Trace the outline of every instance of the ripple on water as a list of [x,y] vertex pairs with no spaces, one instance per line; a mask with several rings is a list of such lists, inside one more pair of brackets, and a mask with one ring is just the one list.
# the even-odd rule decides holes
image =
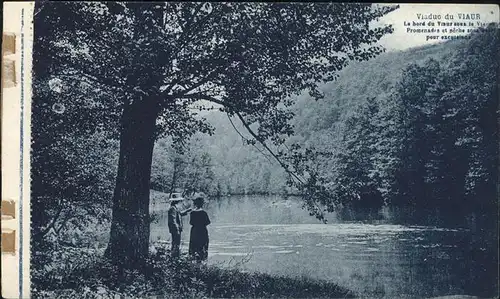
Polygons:
[[292,232],[298,234],[311,234],[309,233],[325,235],[348,235],[352,238],[359,237],[366,237],[389,236],[391,237],[403,232],[437,231],[458,231],[454,230],[441,228],[420,226],[418,227],[409,227],[401,225],[381,224],[377,225],[356,223],[342,224],[305,224],[283,225],[275,225],[271,227],[274,229],[279,229],[286,232]]
[[349,244],[364,245],[368,244],[368,241],[348,241]]
[[247,246],[239,245],[218,245],[210,244],[211,246],[219,248],[228,249],[241,249],[246,247]]
[[440,244],[418,244],[414,245],[415,247],[420,248],[433,248],[442,247],[442,245]]
[[275,245],[253,245],[255,246],[251,246],[251,248],[264,249],[280,249],[285,247],[289,247],[287,246]]
[[234,244],[234,242],[225,242],[221,241],[219,242],[210,242],[210,246],[230,246]]
[[240,236],[247,236],[251,234],[286,233],[302,234],[339,235],[349,236],[349,238],[364,238],[368,237],[373,238],[384,236],[389,238],[403,232],[439,231],[458,231],[454,230],[441,228],[420,226],[409,226],[386,224],[373,224],[351,223],[343,223],[341,224],[252,224],[230,225],[215,225],[213,229],[231,229],[232,233],[236,233]]
[[248,254],[249,253],[239,252],[210,252],[209,250],[209,255],[216,256],[247,256]]

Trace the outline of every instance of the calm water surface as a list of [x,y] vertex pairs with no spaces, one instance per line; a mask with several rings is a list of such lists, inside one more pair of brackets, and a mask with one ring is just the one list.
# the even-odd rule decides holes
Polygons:
[[[208,203],[206,209],[213,223],[209,227],[210,242],[209,263],[225,266],[237,266],[245,270],[292,276],[305,276],[333,281],[356,292],[361,297],[376,298],[421,298],[460,294],[493,297],[497,275],[494,271],[495,258],[488,258],[485,249],[471,244],[472,236],[468,230],[417,226],[407,226],[387,224],[341,223],[321,224],[302,209],[298,201],[269,196],[235,196]],[[159,220],[151,226],[151,241],[170,241],[167,225],[167,204],[153,203],[151,208]],[[189,236],[189,216],[184,217],[185,229],[182,236],[182,250],[187,251]]]

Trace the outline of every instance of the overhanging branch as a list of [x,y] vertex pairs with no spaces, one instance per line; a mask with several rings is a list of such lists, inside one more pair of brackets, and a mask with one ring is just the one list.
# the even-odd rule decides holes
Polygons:
[[179,97],[179,96],[187,94],[209,82],[217,72],[218,70],[216,69],[210,73],[203,79],[202,79],[197,83],[196,83],[182,91],[182,93],[180,94],[174,95],[174,97]]
[[77,76],[82,77],[80,78],[85,78],[87,83],[89,84],[93,84],[100,85],[104,88],[110,88],[112,89],[105,92],[108,94],[110,94],[115,91],[115,93],[118,89],[102,83],[95,79],[85,76],[78,75],[74,74],[58,74],[55,76],[61,77],[65,77],[73,79]]
[[78,76],[83,77],[97,84],[101,84],[109,87],[115,90],[120,91],[124,91],[127,89],[122,86],[116,84],[111,81],[111,80],[103,78],[99,78],[95,76],[90,75],[84,72],[73,69],[70,73],[63,73],[58,75],[63,76],[69,77]]
[[224,106],[233,110],[234,110],[232,106],[229,104],[223,101],[211,96],[202,94],[200,93],[195,93],[193,94],[184,94],[180,96],[179,97],[179,98],[190,99],[201,100],[205,100]]
[[[198,33],[205,23],[211,16],[212,11],[199,21],[194,23],[194,20],[205,3],[200,3],[195,9],[187,21],[185,26],[183,26],[183,30],[178,40],[178,47],[175,52],[171,57],[176,60],[177,55],[181,52],[184,47],[186,47],[189,42],[190,38],[194,37]],[[169,93],[173,87],[181,81],[181,78],[177,78],[176,80],[172,81],[165,91],[160,94],[165,95]]]
[[275,159],[285,171],[299,182],[299,183],[304,184],[303,179],[293,172],[289,170],[286,164],[278,157],[276,153],[274,153],[264,141],[258,137],[256,133],[251,129],[249,124],[248,124],[240,113],[236,111],[233,106],[226,102],[215,98],[214,97],[198,93],[193,94],[187,94],[181,97],[182,98],[205,100],[218,104],[219,104],[230,109],[230,111],[236,114],[244,126],[254,139],[258,141]]
[[246,141],[257,149],[271,164],[272,162],[268,155],[263,152],[265,151],[263,151],[252,143],[250,143],[250,139],[249,139],[242,135],[240,131],[237,129],[229,115],[230,114],[227,114],[228,118],[230,122],[230,123],[235,131],[239,134],[242,139]]
[[275,158],[283,169],[290,175],[296,179],[299,183],[304,184],[303,180],[296,174],[290,170],[288,168],[286,164],[278,157],[276,153],[274,153],[264,141],[259,138],[258,137],[256,133],[250,128],[249,124],[245,121],[243,117],[239,112],[235,112],[235,113],[238,117],[247,130],[252,136],[255,139]]

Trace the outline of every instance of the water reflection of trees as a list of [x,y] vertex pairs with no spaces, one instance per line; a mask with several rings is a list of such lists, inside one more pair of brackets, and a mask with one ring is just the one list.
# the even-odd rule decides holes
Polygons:
[[494,251],[486,249],[481,242],[477,242],[477,236],[466,230],[451,231],[447,230],[425,230],[411,233],[407,238],[421,241],[416,243],[397,241],[393,243],[398,251],[406,254],[407,269],[411,270],[407,274],[405,286],[412,289],[406,290],[410,293],[430,297],[457,294],[462,294],[489,297],[494,296],[497,289],[496,271],[497,259],[494,255]]
[[[491,247],[487,248],[489,237],[480,231],[435,229],[431,227],[412,227],[387,225],[387,228],[377,225],[365,225],[360,223],[324,225],[320,223],[322,229],[315,231],[315,225],[304,227],[311,219],[307,213],[300,209],[300,205],[271,205],[274,196],[233,196],[211,201],[207,206],[207,210],[213,220],[214,227],[210,228],[212,240],[230,242],[242,246],[239,252],[243,252],[254,245],[256,251],[252,260],[245,264],[247,268],[288,275],[307,275],[311,277],[333,280],[357,292],[373,297],[408,295],[419,297],[443,296],[449,294],[465,294],[492,297],[496,289],[496,249]],[[279,249],[257,249],[261,245],[283,246],[287,250],[292,249],[300,253],[281,254],[273,253]],[[236,229],[241,224],[282,224],[276,228],[243,227]],[[226,228],[216,228],[219,224],[230,225]],[[225,256],[218,256],[214,260],[222,260]],[[285,247],[290,245],[299,245],[303,247]]]

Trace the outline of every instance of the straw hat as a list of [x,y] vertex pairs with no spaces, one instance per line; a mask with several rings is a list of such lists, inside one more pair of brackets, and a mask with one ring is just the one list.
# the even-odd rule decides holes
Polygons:
[[181,198],[171,198],[170,197],[169,202],[177,202],[182,201],[185,199]]

